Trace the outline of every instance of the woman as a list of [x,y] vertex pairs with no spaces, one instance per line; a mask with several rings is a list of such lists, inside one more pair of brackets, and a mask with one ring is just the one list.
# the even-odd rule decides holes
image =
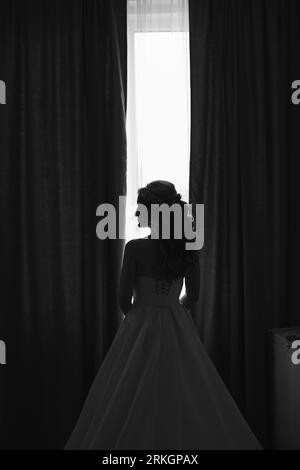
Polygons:
[[[181,239],[175,238],[175,217],[171,218],[170,239],[163,237],[161,221],[151,220],[151,204],[180,204],[183,227],[188,217],[182,209],[184,204],[172,183],[164,181],[155,181],[138,191],[138,208],[139,226],[143,225],[141,209],[146,207],[149,215],[150,236],[128,242],[125,247],[119,290],[120,305],[125,317],[95,379],[76,426],[65,449],[132,450],[156,450],[257,449],[261,448],[226,388],[203,347],[193,321],[193,306],[197,302],[199,289],[199,265],[197,252],[187,250],[184,235]],[[180,301],[183,279],[185,279],[186,296]]]

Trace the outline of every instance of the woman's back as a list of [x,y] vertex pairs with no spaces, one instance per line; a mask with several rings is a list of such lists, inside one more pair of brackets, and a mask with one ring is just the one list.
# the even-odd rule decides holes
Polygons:
[[198,296],[200,279],[198,255],[195,253],[187,253],[187,268],[181,275],[173,279],[168,279],[161,269],[162,263],[162,255],[160,245],[160,240],[148,238],[148,237],[129,241],[126,245],[124,253],[122,274],[121,272],[119,295],[120,305],[124,315],[130,310],[131,306],[132,296],[134,296],[135,300],[143,298],[144,303],[148,299],[149,304],[154,303],[162,304],[171,299],[179,301],[179,297],[182,289],[183,279],[185,277],[186,295],[184,303],[187,307],[191,307],[197,300]]

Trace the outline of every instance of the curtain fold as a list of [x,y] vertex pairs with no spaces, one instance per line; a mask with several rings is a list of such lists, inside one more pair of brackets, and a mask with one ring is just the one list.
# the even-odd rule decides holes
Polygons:
[[299,116],[291,104],[291,83],[299,74],[299,62],[297,56],[297,45],[300,39],[298,26],[300,19],[299,5],[294,1],[286,2],[280,1],[190,0],[191,100],[192,105],[190,181],[190,193],[193,203],[205,203],[205,244],[201,254],[201,277],[200,296],[196,316],[197,327],[204,343],[231,392],[259,438],[267,446],[268,408],[269,393],[267,379],[267,331],[272,328],[299,325],[299,298],[296,285],[299,256],[299,247],[296,241],[298,234],[294,223],[299,197],[299,168],[296,139]]
[[117,203],[118,196],[126,194],[126,142],[125,125],[126,103],[126,0],[89,0],[43,1],[32,0],[25,2],[8,1],[1,3],[0,32],[0,76],[7,86],[7,104],[0,109],[0,171],[1,249],[0,338],[7,344],[7,365],[1,368],[1,413],[0,448],[61,448],[72,430],[92,380],[108,349],[121,320],[116,298],[123,242],[119,240],[100,241],[96,237],[96,207],[103,202]]

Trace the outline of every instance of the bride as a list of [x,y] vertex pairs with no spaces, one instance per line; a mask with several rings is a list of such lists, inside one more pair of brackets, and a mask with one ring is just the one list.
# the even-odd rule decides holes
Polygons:
[[[151,236],[129,241],[125,247],[119,290],[120,305],[125,317],[97,374],[75,427],[64,449],[123,450],[218,450],[224,449],[249,450],[262,449],[239,410],[213,365],[201,342],[193,320],[193,306],[197,302],[200,283],[198,253],[185,250],[185,238],[178,239],[174,237],[174,223],[169,239],[162,238],[160,228],[150,219]],[[149,211],[152,204],[184,204],[172,183],[164,181],[155,181],[138,191],[138,205],[143,204]],[[184,279],[187,293],[180,299]],[[150,238],[155,231],[157,238]]]

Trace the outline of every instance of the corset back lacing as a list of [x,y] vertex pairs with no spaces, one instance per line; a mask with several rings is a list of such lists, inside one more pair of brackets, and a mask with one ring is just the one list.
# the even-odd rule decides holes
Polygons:
[[169,294],[172,282],[170,281],[164,280],[160,280],[156,279],[155,282],[155,291],[157,295],[167,296]]

